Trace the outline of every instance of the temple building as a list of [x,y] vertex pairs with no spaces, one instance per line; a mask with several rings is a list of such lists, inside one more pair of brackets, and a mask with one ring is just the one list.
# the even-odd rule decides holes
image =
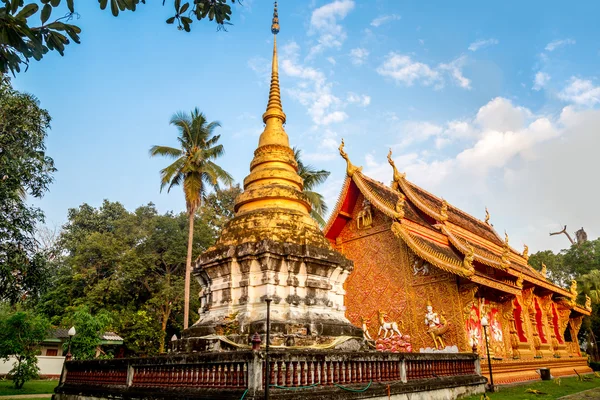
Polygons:
[[[446,351],[477,352],[484,357],[486,350],[481,321],[485,317],[488,322],[488,336],[495,378],[498,383],[537,378],[535,370],[541,367],[552,367],[552,375],[573,374],[573,368],[582,373],[590,371],[579,347],[577,336],[584,316],[591,313],[590,301],[584,306],[576,304],[576,282],[568,289],[556,286],[547,279],[545,271],[539,272],[528,265],[528,247],[521,252],[510,247],[508,234],[503,238],[492,227],[488,211],[483,222],[412,183],[396,168],[390,152],[388,159],[391,166],[392,185],[387,186],[368,177],[350,161],[341,142],[340,153],[347,163],[347,174],[339,199],[325,228],[325,235],[336,249],[354,262],[354,267],[345,284],[346,317],[357,326],[363,326],[367,336],[375,340],[379,350],[426,352]],[[384,338],[381,327],[394,321],[401,334]],[[482,372],[487,374],[487,365],[482,365]]]

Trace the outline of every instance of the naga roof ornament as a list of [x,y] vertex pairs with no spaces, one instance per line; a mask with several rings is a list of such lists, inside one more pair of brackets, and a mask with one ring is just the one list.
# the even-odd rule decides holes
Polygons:
[[542,267],[540,273],[544,276],[542,277],[547,278],[547,266],[543,263],[542,262]]
[[447,221],[448,219],[448,204],[446,200],[444,198],[442,201],[440,212],[440,221],[443,222]]
[[503,247],[503,250],[501,258],[501,264],[502,268],[507,269],[509,268],[511,263],[510,260],[510,256],[509,237],[508,235],[505,231],[505,239]]
[[523,288],[523,283],[524,281],[523,274],[520,274],[517,279],[516,282],[516,286],[520,288]]
[[487,207],[485,207],[485,223],[489,225],[490,224],[489,220],[490,222],[490,214]]
[[527,245],[525,243],[524,245],[524,249],[522,255],[522,256],[527,263],[529,259],[529,250]]
[[399,189],[400,181],[406,177],[406,173],[400,173],[397,169],[394,161],[392,158],[392,149],[390,148],[387,158],[389,163],[392,167],[393,171],[393,181],[392,188],[396,190],[398,190]]
[[358,167],[353,165],[350,160],[348,155],[347,154],[344,150],[344,146],[345,144],[343,139],[343,137],[340,145],[339,148],[340,155],[346,160],[347,166],[347,176],[352,177],[356,172],[360,172],[362,169],[362,167]]
[[404,209],[406,197],[403,193],[399,192],[399,197],[397,202],[395,206],[395,211],[397,214],[396,219],[399,220],[405,217],[405,213]]
[[463,263],[464,266],[467,270],[474,271],[473,261],[475,256],[474,254],[475,252],[473,246],[471,246],[467,241],[467,245],[469,250],[467,254],[465,256]]

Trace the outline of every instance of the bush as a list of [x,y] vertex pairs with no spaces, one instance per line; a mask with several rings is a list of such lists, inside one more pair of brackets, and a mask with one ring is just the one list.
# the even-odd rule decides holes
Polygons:
[[600,371],[600,362],[593,362],[593,361],[589,363],[590,369],[591,367],[593,371]]

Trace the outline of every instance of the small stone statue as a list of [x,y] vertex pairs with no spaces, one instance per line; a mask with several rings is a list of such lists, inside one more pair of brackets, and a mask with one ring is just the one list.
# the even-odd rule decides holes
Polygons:
[[430,301],[428,301],[426,306],[425,323],[428,327],[427,334],[429,334],[434,342],[434,345],[437,350],[442,350],[446,347],[442,337],[448,330],[448,326],[447,322],[443,316],[439,316],[435,311],[434,313],[432,305]]

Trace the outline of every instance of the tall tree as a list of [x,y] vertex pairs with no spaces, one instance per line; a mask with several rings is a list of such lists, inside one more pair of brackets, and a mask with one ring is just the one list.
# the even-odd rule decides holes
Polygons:
[[298,166],[298,173],[304,182],[304,188],[303,193],[307,195],[312,207],[311,215],[318,223],[322,228],[325,224],[324,217],[328,210],[328,208],[322,195],[314,190],[317,186],[325,182],[331,172],[324,170],[318,170],[309,165],[303,163],[301,157],[301,150],[294,146],[294,156]]
[[218,183],[233,184],[232,176],[214,162],[218,158],[224,154],[223,145],[219,144],[220,135],[214,135],[215,128],[220,127],[220,122],[208,122],[205,116],[196,108],[189,114],[179,112],[172,117],[171,124],[177,127],[179,133],[178,140],[181,147],[176,148],[165,146],[153,146],[150,150],[150,156],[164,156],[176,159],[173,163],[160,171],[161,177],[161,192],[166,186],[168,191],[175,186],[182,186],[184,193],[189,221],[188,247],[185,276],[184,305],[184,329],[188,328],[189,318],[189,303],[194,223],[195,214],[200,206],[208,188],[218,188]]
[[45,274],[45,255],[39,251],[35,238],[35,225],[43,221],[43,214],[41,210],[27,204],[25,195],[41,199],[52,181],[52,175],[55,170],[53,160],[45,153],[45,141],[50,124],[50,117],[47,111],[40,108],[38,101],[31,95],[17,92],[11,87],[10,82],[6,77],[0,76],[0,299],[15,302],[25,297],[35,297],[43,285]]
[[[41,0],[25,4],[24,0],[0,0],[0,73],[19,72],[22,65],[27,66],[31,58],[39,61],[48,51],[56,51],[63,55],[65,47],[71,40],[80,44],[79,35],[82,31],[78,26],[68,23],[78,16],[75,6],[76,0]],[[189,32],[194,18],[199,21],[206,18],[217,23],[218,28],[222,29],[226,25],[230,25],[231,7],[228,3],[235,3],[237,0],[194,0],[190,2],[178,0],[169,0],[175,11],[174,15],[165,21],[169,24],[177,23],[178,29]],[[140,3],[145,4],[147,0],[97,0],[102,11],[106,9],[109,3],[111,12],[115,17],[124,10],[135,11]],[[50,18],[57,7],[61,16],[57,18]],[[38,25],[30,22],[39,18],[42,24]],[[163,0],[163,5],[168,1]]]

